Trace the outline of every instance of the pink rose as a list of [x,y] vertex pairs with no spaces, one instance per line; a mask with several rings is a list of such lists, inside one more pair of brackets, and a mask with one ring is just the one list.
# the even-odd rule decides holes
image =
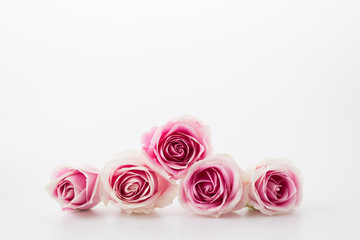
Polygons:
[[303,192],[302,190],[303,182],[301,174],[289,159],[265,159],[265,160],[256,165],[254,169],[249,172],[251,176],[250,189],[249,197],[250,197],[248,205],[252,206],[263,213],[269,215],[281,214],[286,213],[292,210],[296,207],[300,205],[302,198]]
[[210,141],[210,132],[208,127],[201,123],[197,119],[187,116],[185,117],[181,117],[168,122],[168,123],[161,127],[154,128],[143,136],[143,148],[150,158],[153,165],[162,167],[173,179],[179,179],[186,173],[189,167],[197,161],[204,159],[211,154],[212,149]]
[[128,151],[120,154],[113,160],[106,163],[101,173],[101,196],[104,203],[107,204],[110,202],[115,206],[120,208],[128,213],[151,213],[153,209],[157,207],[161,208],[171,204],[176,195],[176,190],[177,186],[174,181],[167,178],[166,173],[161,173],[151,168],[148,164],[146,156],[141,154],[138,152]]
[[185,177],[181,180],[179,188],[179,201],[184,207],[189,209],[198,214],[218,217],[222,214],[241,209],[245,206],[248,200],[249,182],[249,178],[246,172],[242,171],[230,156],[222,154],[219,154],[193,164]]
[[45,187],[51,197],[58,201],[61,206],[64,210],[86,210],[91,208],[98,204],[100,201],[98,190],[99,174],[99,170],[95,168],[88,166],[82,166],[77,168],[73,167],[64,166],[60,166],[55,169],[53,173],[51,182]]

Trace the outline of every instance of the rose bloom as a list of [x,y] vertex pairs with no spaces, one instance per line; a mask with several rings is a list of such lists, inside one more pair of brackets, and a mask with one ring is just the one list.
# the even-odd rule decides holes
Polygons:
[[93,167],[89,166],[73,167],[69,167],[64,165],[56,168],[53,172],[52,178],[50,183],[45,187],[51,197],[58,201],[61,206],[64,210],[86,210],[91,208],[98,204],[100,200],[98,189],[99,175],[99,170]]
[[101,198],[106,205],[110,202],[115,206],[120,208],[127,213],[144,213],[148,214],[152,212],[154,208],[161,208],[171,204],[176,195],[177,185],[174,180],[170,180],[164,172],[150,168],[148,161],[145,155],[134,151],[128,151],[120,154],[113,160],[106,163],[101,173]]
[[212,149],[210,141],[210,132],[209,127],[203,124],[198,120],[189,116],[184,116],[170,121],[161,127],[153,127],[149,133],[144,134],[143,139],[143,148],[154,166],[163,168],[173,179],[180,179],[187,171],[189,167],[197,161],[201,160],[212,154]]
[[249,201],[248,205],[253,207],[258,210],[267,215],[273,215],[286,213],[292,210],[296,207],[300,205],[302,199],[303,191],[302,189],[303,183],[302,177],[300,172],[290,160],[281,158],[277,159],[272,159],[268,158],[256,165],[253,169],[249,171],[251,177],[250,186]]
[[222,214],[238,210],[244,207],[248,201],[249,182],[249,178],[246,172],[242,171],[230,156],[223,154],[219,154],[193,164],[186,175],[181,181],[179,187],[179,200],[182,206],[189,209],[198,214],[218,217]]

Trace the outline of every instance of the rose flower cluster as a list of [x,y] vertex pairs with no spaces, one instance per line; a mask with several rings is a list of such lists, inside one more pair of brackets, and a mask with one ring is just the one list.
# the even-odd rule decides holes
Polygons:
[[231,156],[224,154],[213,154],[211,143],[209,127],[193,117],[182,117],[172,120],[160,127],[154,127],[142,137],[143,146],[141,151],[127,151],[120,154],[110,161],[106,163],[101,171],[91,166],[70,167],[66,166],[60,166],[54,170],[51,181],[46,188],[51,197],[58,201],[63,210],[86,210],[92,208],[102,201],[106,205],[110,203],[128,213],[150,213],[156,208],[160,208],[170,205],[176,196],[183,207],[198,214],[217,217],[222,214],[238,210],[247,206],[258,210],[267,215],[283,214],[291,211],[301,203],[302,197],[302,175],[290,160],[281,158],[275,159],[265,159],[247,171],[243,171],[236,163]]

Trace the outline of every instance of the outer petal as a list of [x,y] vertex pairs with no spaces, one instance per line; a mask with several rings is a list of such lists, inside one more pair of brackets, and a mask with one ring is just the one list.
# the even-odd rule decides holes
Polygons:
[[84,210],[89,209],[95,206],[100,203],[101,199],[100,198],[99,189],[100,175],[100,171],[97,169],[91,166],[86,165],[82,165],[77,168],[87,177],[87,184],[86,188],[87,192],[87,202],[83,205],[78,208],[79,209]]
[[242,197],[241,198],[237,205],[235,206],[234,211],[239,210],[245,207],[247,204],[249,200],[249,196],[250,182],[250,177],[247,172],[246,172],[241,169],[240,168],[241,174],[241,178],[243,189]]
[[[155,133],[157,129],[157,127],[152,127],[150,131],[146,133],[144,133],[142,137],[143,149],[148,152],[152,152],[153,150],[153,145],[152,148],[150,148],[151,142]],[[154,157],[153,155],[152,157]]]

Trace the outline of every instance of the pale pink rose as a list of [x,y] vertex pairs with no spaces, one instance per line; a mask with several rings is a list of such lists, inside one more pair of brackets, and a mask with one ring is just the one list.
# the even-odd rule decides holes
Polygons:
[[253,207],[258,210],[267,215],[273,215],[286,213],[293,210],[296,207],[300,205],[303,193],[302,186],[303,188],[303,180],[300,172],[290,160],[282,158],[274,159],[268,158],[256,165],[249,173],[251,177],[250,184],[249,202],[248,205]]
[[115,206],[120,208],[127,213],[144,213],[148,214],[152,212],[154,208],[161,208],[171,204],[176,195],[177,184],[174,180],[170,180],[167,176],[161,169],[155,170],[149,166],[147,157],[145,155],[135,151],[127,151],[116,156],[114,160],[107,162],[101,172],[101,181],[102,183],[100,188],[101,198],[106,205],[110,202]]
[[87,210],[97,205],[100,201],[98,189],[99,179],[99,170],[93,167],[84,165],[79,167],[69,167],[64,165],[56,168],[53,172],[51,182],[45,187],[51,197],[58,201],[61,206],[63,210]]
[[149,133],[144,134],[143,139],[143,148],[149,157],[153,165],[161,167],[174,179],[179,179],[184,175],[185,175],[190,166],[196,162],[205,158],[210,155],[211,155],[212,149],[210,141],[210,132],[209,127],[203,124],[198,120],[189,116],[184,116],[170,121],[161,127],[153,127]]
[[180,181],[178,196],[181,205],[189,209],[198,214],[218,217],[222,214],[238,210],[244,207],[248,201],[249,183],[249,177],[247,173],[241,170],[233,159],[229,155],[221,154],[216,155],[195,163],[190,168],[186,176]]

